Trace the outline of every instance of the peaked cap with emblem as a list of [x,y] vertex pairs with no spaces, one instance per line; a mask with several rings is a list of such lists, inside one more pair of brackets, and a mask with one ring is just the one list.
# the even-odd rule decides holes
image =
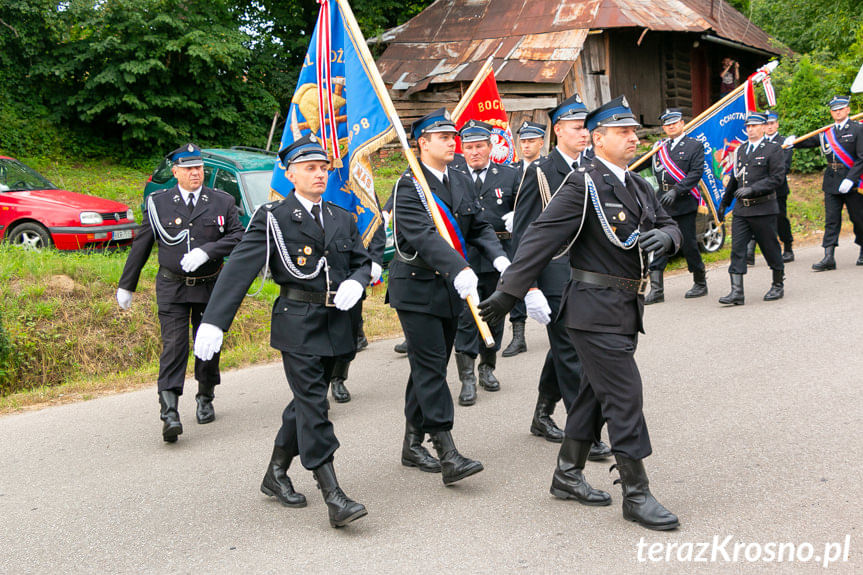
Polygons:
[[462,143],[466,143],[484,141],[489,141],[492,133],[493,127],[492,125],[484,122],[471,119],[459,130],[459,135],[461,139]]
[[299,139],[283,149],[278,153],[283,165],[287,168],[290,164],[295,163],[313,161],[321,161],[328,162],[329,160],[325,151],[321,145],[319,140],[315,135],[311,134]]
[[587,129],[591,131],[599,127],[622,127],[631,126],[640,127],[641,125],[630,108],[627,100],[625,96],[619,96],[589,113],[585,121]]
[[520,139],[544,138],[546,133],[547,128],[546,124],[529,121],[525,121],[518,130],[518,135]]
[[677,108],[667,108],[663,114],[659,118],[663,125],[670,125],[682,120],[683,116],[682,111]]
[[840,95],[835,95],[828,104],[831,110],[835,111],[843,108],[849,106],[850,102],[850,96]]
[[767,115],[762,113],[754,112],[749,112],[745,119],[745,126],[754,125],[764,125],[767,121]]
[[203,166],[203,162],[201,150],[198,146],[192,143],[188,143],[171,152],[167,157],[175,166],[184,167],[194,167]]
[[448,132],[455,133],[458,131],[450,116],[449,112],[444,108],[440,108],[411,123],[411,135],[415,140],[425,133]]
[[587,115],[588,110],[577,92],[565,100],[559,105],[548,113],[553,125],[559,121],[572,120],[584,120]]

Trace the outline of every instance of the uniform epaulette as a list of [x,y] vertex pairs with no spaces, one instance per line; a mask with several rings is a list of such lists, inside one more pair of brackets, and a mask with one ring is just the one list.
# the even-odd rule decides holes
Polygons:
[[274,209],[283,203],[284,199],[280,199],[282,200],[277,200],[266,203],[260,206],[260,207],[268,210],[272,210]]
[[227,192],[219,188],[213,188],[211,189],[215,192],[218,192],[232,198],[233,200],[233,196]]
[[347,213],[350,213],[347,209],[335,203],[330,201],[326,201],[327,206],[331,206],[343,211]]

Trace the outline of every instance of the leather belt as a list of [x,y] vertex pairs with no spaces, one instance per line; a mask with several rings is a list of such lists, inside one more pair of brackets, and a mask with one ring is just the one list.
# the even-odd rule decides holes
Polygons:
[[608,287],[642,295],[646,292],[649,285],[649,278],[636,279],[632,279],[592,272],[575,268],[571,268],[571,279],[604,287]]
[[159,267],[158,275],[170,281],[180,282],[190,287],[216,282],[222,267],[221,265],[215,273],[205,276],[184,276],[175,274],[171,272],[163,267]]
[[842,163],[827,163],[827,166],[836,172],[847,167]]
[[512,238],[512,236],[511,232],[507,232],[505,231],[503,232],[495,232],[498,238],[502,240],[507,240]]
[[744,207],[749,207],[761,204],[776,199],[776,194],[777,193],[773,192],[765,196],[762,196],[754,198],[741,198],[740,201]]
[[664,191],[670,191],[674,188],[674,184],[669,184],[665,182],[661,182],[661,190]]
[[309,291],[288,287],[282,287],[280,291],[280,296],[290,300],[308,303],[320,304],[329,307],[334,307],[335,303],[331,302],[336,292],[321,292]]

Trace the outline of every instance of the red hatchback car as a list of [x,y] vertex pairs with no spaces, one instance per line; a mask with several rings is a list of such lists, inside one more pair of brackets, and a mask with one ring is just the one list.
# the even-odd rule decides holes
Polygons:
[[59,189],[35,171],[13,158],[0,156],[0,239],[24,247],[35,249],[53,246],[62,250],[70,250],[124,246],[131,243],[136,226],[132,210],[124,203]]

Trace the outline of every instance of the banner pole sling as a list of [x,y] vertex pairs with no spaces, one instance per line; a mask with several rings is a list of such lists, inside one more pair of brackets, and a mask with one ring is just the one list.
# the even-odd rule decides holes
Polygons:
[[[446,230],[445,224],[431,193],[427,182],[417,159],[410,146],[394,105],[373,59],[347,0],[336,0],[341,9],[347,25],[355,39],[360,58],[366,63],[372,81],[384,107],[397,133],[410,167],[421,188],[432,216],[433,221],[438,232],[454,250],[454,245]],[[490,348],[494,346],[494,339],[488,326],[479,315],[477,304],[472,295],[467,297],[466,302],[469,307],[485,345]]]

